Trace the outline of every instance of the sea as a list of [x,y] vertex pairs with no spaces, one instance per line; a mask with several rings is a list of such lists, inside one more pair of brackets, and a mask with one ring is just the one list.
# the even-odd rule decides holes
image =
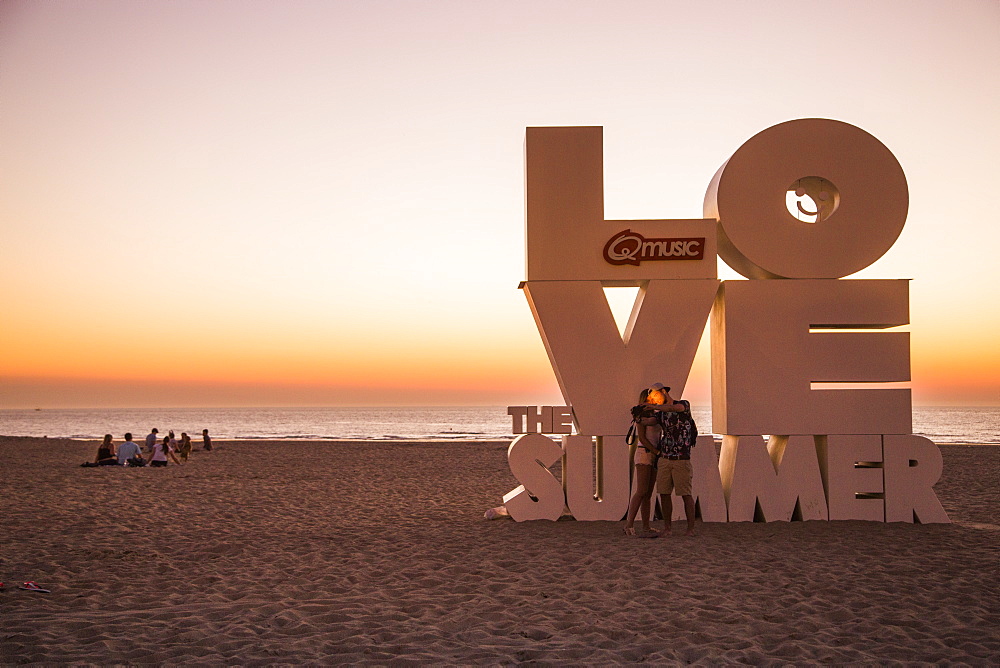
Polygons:
[[[178,436],[185,431],[197,442],[204,428],[216,439],[325,441],[330,440],[444,440],[467,441],[503,440],[513,438],[511,418],[504,406],[468,406],[462,407],[200,408],[72,409],[0,409],[0,435],[82,439],[98,439],[108,432],[119,440],[126,431],[143,438],[154,426],[163,434],[172,429]],[[971,443],[1000,445],[1000,407],[913,407],[913,431],[938,443]],[[692,412],[701,433],[711,433],[711,413],[709,407],[693,407]]]

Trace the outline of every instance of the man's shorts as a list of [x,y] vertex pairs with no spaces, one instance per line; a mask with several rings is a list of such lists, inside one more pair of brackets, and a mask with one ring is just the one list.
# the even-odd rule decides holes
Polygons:
[[662,494],[673,494],[677,496],[686,496],[692,494],[692,468],[690,460],[673,460],[665,458],[661,458],[658,465],[657,480],[657,493]]

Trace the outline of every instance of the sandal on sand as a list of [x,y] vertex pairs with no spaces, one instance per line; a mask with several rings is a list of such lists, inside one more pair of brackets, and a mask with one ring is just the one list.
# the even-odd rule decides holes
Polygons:
[[636,536],[636,532],[634,528],[635,527],[624,527],[623,531],[625,535],[630,537],[634,537]]
[[51,593],[50,590],[42,588],[35,582],[30,581],[28,582],[24,582],[22,586],[18,589],[32,591],[43,593]]

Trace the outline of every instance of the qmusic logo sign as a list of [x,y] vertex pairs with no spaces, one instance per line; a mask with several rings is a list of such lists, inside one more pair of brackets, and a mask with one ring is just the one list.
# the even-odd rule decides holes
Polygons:
[[642,261],[691,260],[703,260],[705,238],[672,238],[646,239],[641,235],[626,229],[612,237],[604,247],[604,257],[607,262],[614,265],[630,265],[639,266]]

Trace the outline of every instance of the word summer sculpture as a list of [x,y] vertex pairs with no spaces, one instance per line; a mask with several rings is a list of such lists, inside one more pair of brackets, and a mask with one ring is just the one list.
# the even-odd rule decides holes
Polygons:
[[[722,435],[720,455],[712,436],[700,435],[690,455],[697,512],[704,521],[867,520],[893,522],[949,522],[932,488],[943,471],[938,445],[912,433],[911,390],[889,385],[910,381],[909,333],[891,330],[909,323],[909,281],[844,279],[878,260],[899,237],[907,216],[909,194],[903,170],[891,152],[873,136],[851,124],[825,119],[798,119],[765,129],[745,142],[710,180],[701,219],[607,221],[604,216],[603,136],[601,127],[545,127],[526,130],[526,279],[521,284],[567,405],[509,407],[517,436],[507,450],[510,469],[520,485],[504,496],[505,508],[514,520],[557,519],[567,510],[578,520],[621,520],[630,502],[630,449],[625,443],[629,412],[641,390],[660,380],[682,396],[705,324],[710,319],[713,430]],[[606,286],[639,288],[627,326],[620,333],[604,293]],[[747,280],[718,280],[718,256]],[[561,480],[549,469],[561,460]]]

